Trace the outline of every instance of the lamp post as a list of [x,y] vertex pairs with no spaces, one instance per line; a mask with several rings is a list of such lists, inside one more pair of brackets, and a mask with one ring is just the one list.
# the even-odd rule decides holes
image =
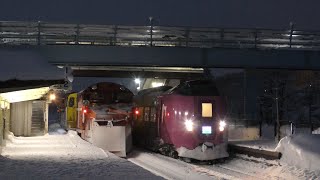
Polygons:
[[135,80],[134,80],[137,85],[138,85],[137,90],[140,90],[141,89],[140,84],[141,84],[141,80],[139,78],[135,78]]

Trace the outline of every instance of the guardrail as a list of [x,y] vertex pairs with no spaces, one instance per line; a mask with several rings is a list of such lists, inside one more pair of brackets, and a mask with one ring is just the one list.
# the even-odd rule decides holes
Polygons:
[[59,44],[78,45],[95,45],[118,46],[162,46],[185,47],[212,48],[237,48],[270,49],[283,49],[320,50],[320,31],[306,31],[296,30],[292,28],[288,30],[256,29],[209,28],[181,27],[155,26],[140,26],[106,25],[65,24],[39,22],[16,22],[0,21],[0,45],[55,45]]

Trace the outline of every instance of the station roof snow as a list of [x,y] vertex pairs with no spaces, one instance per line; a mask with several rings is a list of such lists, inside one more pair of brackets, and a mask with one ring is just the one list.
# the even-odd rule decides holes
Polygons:
[[21,81],[23,80],[12,79],[14,80],[2,81],[0,83],[0,97],[10,103],[26,101],[32,100],[36,100],[41,98],[45,95],[50,91],[50,86],[54,85],[55,84],[60,84],[64,82],[63,80],[29,80]]

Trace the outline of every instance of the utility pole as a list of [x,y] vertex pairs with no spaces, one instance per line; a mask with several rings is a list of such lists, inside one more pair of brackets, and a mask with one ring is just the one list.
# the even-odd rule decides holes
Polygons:
[[153,46],[153,33],[154,19],[153,17],[149,17],[150,29],[150,46]]
[[276,103],[276,114],[277,128],[277,141],[280,141],[280,128],[279,113],[279,103],[278,98],[279,100],[278,95],[278,88],[279,87],[275,88],[276,92],[276,99],[275,97]]
[[310,82],[309,86],[308,99],[309,110],[308,115],[310,117],[308,117],[311,131],[311,134],[313,130],[313,126],[311,117],[311,113],[312,99],[312,85]]
[[245,69],[244,72],[244,79],[242,80],[244,80],[243,84],[244,82],[244,86],[243,89],[244,87],[243,98],[243,117],[246,124],[247,126],[246,115],[246,101],[247,91],[246,93],[247,89],[247,69]]

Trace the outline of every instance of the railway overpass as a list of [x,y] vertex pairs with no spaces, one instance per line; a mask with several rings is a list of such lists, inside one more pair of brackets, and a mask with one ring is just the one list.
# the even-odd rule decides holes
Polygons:
[[128,74],[138,74],[145,77],[181,78],[190,77],[202,77],[205,68],[236,68],[289,69],[308,69],[315,70],[320,69],[320,52],[320,32],[312,31],[304,31],[293,29],[278,30],[262,29],[237,29],[215,28],[172,27],[158,26],[129,26],[107,25],[63,24],[40,22],[0,22],[0,53],[1,61],[8,61],[12,58],[19,59],[35,59],[61,67],[72,67],[74,76],[102,76],[115,77],[128,76]]

